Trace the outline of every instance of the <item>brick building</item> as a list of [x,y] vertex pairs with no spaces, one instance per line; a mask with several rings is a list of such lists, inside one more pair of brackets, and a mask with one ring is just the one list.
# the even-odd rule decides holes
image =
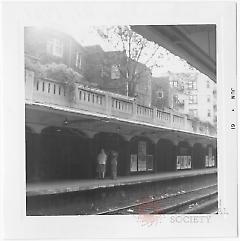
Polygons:
[[128,68],[136,73],[139,73],[139,77],[136,81],[135,93],[129,94],[129,85],[127,85],[126,76],[126,65],[127,59],[126,55],[118,51],[113,51],[105,52],[99,45],[83,47],[72,37],[64,33],[50,29],[45,29],[33,27],[25,27],[25,52],[26,56],[30,56],[36,58],[40,63],[44,65],[53,63],[58,64],[63,64],[80,74],[85,83],[100,89],[124,95],[128,95],[137,99],[138,103],[149,106],[151,105],[151,72],[146,66],[140,63],[133,62],[128,64]]
[[169,76],[163,76],[161,77],[152,77],[152,106],[159,108],[159,109],[170,108],[172,105],[173,98],[172,97],[172,88],[170,88]]
[[83,75],[85,74],[86,64],[86,57],[85,59],[86,52],[84,48],[76,41],[70,36],[64,33],[50,29],[33,27],[25,27],[24,38],[25,36],[24,45],[25,54],[38,58],[41,64],[48,64],[53,63],[60,64],[64,64],[80,74]]
[[[144,64],[137,62],[132,61],[128,62],[127,56],[123,52],[117,51],[110,51],[106,52],[102,50],[101,46],[88,46],[85,48],[88,52],[87,57],[87,67],[86,76],[89,82],[97,83],[99,88],[105,90],[116,93],[133,97],[137,99],[138,103],[149,106],[151,105],[151,71]],[[127,82],[127,71],[130,75],[134,74],[138,78],[134,80],[136,81],[136,85],[134,89],[134,93],[130,93],[132,81]]]

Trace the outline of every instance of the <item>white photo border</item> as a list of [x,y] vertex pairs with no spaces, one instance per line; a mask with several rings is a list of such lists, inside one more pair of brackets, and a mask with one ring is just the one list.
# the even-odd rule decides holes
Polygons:
[[[148,2],[97,2],[50,3],[46,2],[36,3],[3,3],[3,66],[3,101],[2,105],[3,113],[3,128],[1,132],[3,136],[3,181],[4,185],[3,194],[3,209],[4,238],[13,239],[55,239],[90,238],[147,238],[170,237],[233,237],[237,235],[237,131],[230,128],[232,123],[236,123],[236,112],[232,113],[232,108],[236,108],[236,101],[231,99],[231,88],[236,89],[236,3],[232,2]],[[218,142],[217,146],[218,154],[218,179],[220,211],[225,209],[227,214],[211,215],[210,221],[201,223],[185,222],[183,217],[190,217],[190,215],[162,215],[156,225],[148,226],[143,226],[135,215],[129,216],[72,216],[50,217],[44,216],[38,217],[26,216],[25,152],[25,109],[24,64],[24,26],[33,26],[53,24],[57,24],[60,19],[77,17],[82,20],[80,24],[94,25],[119,24],[159,24],[163,25],[192,24],[217,24],[217,72]],[[170,222],[178,216],[181,222]],[[209,217],[209,215],[194,215],[200,217]]]

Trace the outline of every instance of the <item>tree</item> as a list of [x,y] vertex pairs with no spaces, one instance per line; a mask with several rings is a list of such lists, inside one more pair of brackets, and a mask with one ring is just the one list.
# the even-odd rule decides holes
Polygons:
[[167,50],[163,51],[163,49],[158,45],[154,43],[149,41],[138,34],[131,30],[130,26],[104,26],[96,28],[97,33],[105,40],[113,46],[116,50],[121,51],[124,55],[120,55],[116,52],[120,59],[121,65],[119,68],[119,71],[121,76],[121,80],[125,81],[127,86],[126,91],[128,96],[134,96],[136,92],[136,86],[139,79],[148,71],[152,72],[152,68],[161,67],[160,63],[165,54],[169,54]]

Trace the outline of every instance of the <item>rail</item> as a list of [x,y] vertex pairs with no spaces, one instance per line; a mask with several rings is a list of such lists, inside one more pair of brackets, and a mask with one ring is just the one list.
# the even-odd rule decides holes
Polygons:
[[[144,201],[113,209],[96,213],[96,215],[116,215],[139,214],[168,214],[173,213],[171,214],[182,213],[197,213],[208,213],[203,211],[208,209],[209,203],[206,201],[214,196],[214,202],[210,204],[212,210],[212,205],[217,209],[217,199],[216,201],[217,193],[217,184],[207,186],[187,191],[174,193],[168,196],[162,196],[158,198],[154,198],[153,200],[148,198]],[[199,208],[194,207],[193,209],[191,206],[198,202],[202,204],[203,202],[204,207]]]

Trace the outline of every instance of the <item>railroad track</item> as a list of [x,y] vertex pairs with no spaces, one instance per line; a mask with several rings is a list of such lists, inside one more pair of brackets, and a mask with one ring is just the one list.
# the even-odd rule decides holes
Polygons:
[[142,202],[114,209],[97,213],[97,215],[118,215],[141,214],[163,214],[198,213],[198,214],[203,213],[216,213],[217,207],[217,185],[215,184],[209,186],[203,187],[185,192],[180,192],[173,194],[167,195],[169,196],[164,195],[159,198],[144,200]]

